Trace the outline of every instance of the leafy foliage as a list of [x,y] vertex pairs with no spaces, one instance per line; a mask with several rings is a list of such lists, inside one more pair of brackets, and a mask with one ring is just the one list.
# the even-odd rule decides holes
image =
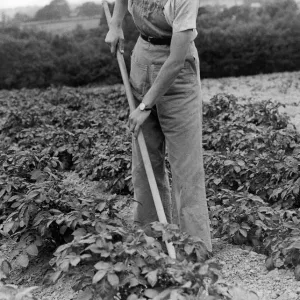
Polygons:
[[[1,96],[1,116],[3,120],[0,135],[0,172],[0,234],[16,239],[17,244],[9,259],[24,268],[28,267],[32,258],[38,255],[41,249],[46,245],[56,251],[51,263],[55,271],[48,280],[54,281],[68,274],[77,274],[77,279],[74,289],[80,291],[79,298],[90,299],[99,294],[105,299],[110,299],[114,296],[120,299],[139,299],[143,297],[167,299],[171,298],[228,299],[235,299],[230,296],[231,287],[217,284],[220,266],[211,260],[207,260],[207,253],[203,242],[180,232],[175,225],[164,226],[158,223],[153,224],[152,237],[148,236],[141,230],[127,226],[120,218],[119,211],[125,204],[120,204],[116,195],[106,198],[90,195],[64,180],[64,171],[73,170],[85,178],[102,181],[106,189],[120,193],[128,193],[132,191],[130,176],[130,137],[125,123],[128,113],[124,92],[117,87],[113,89],[72,89],[68,88],[14,92],[3,92]],[[177,251],[177,261],[172,261],[165,253],[163,241],[173,241]]]
[[[78,28],[68,35],[60,36],[45,32],[39,32],[32,30],[22,30],[15,28],[1,29],[0,58],[0,74],[1,82],[0,89],[48,87],[52,85],[60,86],[65,85],[71,86],[86,85],[92,83],[116,83],[121,81],[118,75],[119,70],[116,62],[111,56],[109,49],[104,41],[105,34],[97,29],[88,31]],[[107,30],[107,26],[103,26],[103,31]]]
[[268,255],[267,268],[282,267],[296,267],[299,263],[299,217],[299,167],[300,163],[299,150],[299,134],[289,122],[288,118],[278,112],[279,105],[270,101],[242,104],[233,96],[221,94],[214,97],[211,102],[205,107],[204,136],[204,148],[209,151],[205,157],[210,214],[215,235],[240,245],[244,244]]
[[[211,281],[209,295],[218,295],[213,284],[218,280],[219,266],[211,260],[204,263],[205,253],[205,247],[202,241],[196,241],[185,235],[180,234],[178,229],[173,226],[166,227],[159,224],[153,224],[153,229],[156,234],[156,238],[150,237],[140,230],[121,230],[120,224],[113,220],[98,217],[93,229],[76,231],[74,240],[70,243],[59,247],[55,253],[55,258],[50,262],[56,265],[56,270],[51,279],[57,279],[62,274],[68,272],[74,267],[82,263],[89,270],[85,276],[80,276],[75,285],[75,290],[84,290],[108,299],[114,295],[119,299],[126,299],[130,297],[134,299],[140,299],[143,295],[152,298],[162,293],[167,297],[171,292],[180,295],[194,295],[198,293],[205,295],[205,278],[210,278]],[[159,238],[172,240],[178,249],[179,256],[183,260],[174,262],[162,250]],[[80,272],[79,267],[76,272]]]
[[[103,179],[103,187],[120,192],[128,192],[131,187],[129,172],[130,166],[129,151],[129,143],[124,141],[128,135],[122,121],[128,112],[121,113],[117,106],[122,106],[125,101],[124,95],[117,92],[118,98],[114,107],[107,106],[111,98],[95,101],[90,99],[95,97],[95,91],[87,92],[85,96],[81,93],[69,89],[57,90],[52,89],[44,92],[33,90],[26,93],[17,93],[3,99],[1,105],[5,117],[5,121],[1,129],[0,162],[0,233],[5,236],[11,235],[17,238],[18,242],[17,246],[10,258],[15,260],[17,264],[23,267],[27,267],[31,257],[38,255],[39,249],[46,240],[54,246],[70,241],[72,232],[82,225],[92,221],[93,213],[98,210],[110,211],[109,215],[113,214],[113,201],[88,196],[63,180],[63,170],[75,170],[83,176],[96,180]],[[127,179],[119,178],[128,172]],[[113,138],[115,134],[121,137]]]
[[36,287],[24,288],[20,288],[14,285],[4,284],[3,281],[4,280],[9,277],[12,268],[11,267],[10,263],[5,259],[3,255],[0,250],[0,299],[7,300],[33,300],[35,299],[32,294],[31,292],[36,289]]
[[[179,231],[175,225],[164,226],[158,223],[152,224],[152,233],[149,237],[141,230],[126,225],[118,213],[126,203],[118,203],[118,196],[99,197],[86,193],[64,179],[64,172],[72,171],[77,173],[84,179],[101,181],[103,190],[121,194],[132,194],[130,137],[126,124],[128,112],[124,91],[120,87],[97,89],[52,88],[45,90],[2,91],[0,99],[0,114],[1,120],[0,140],[0,234],[16,239],[17,247],[10,255],[10,260],[25,268],[30,264],[31,258],[38,255],[42,247],[49,244],[56,253],[51,261],[54,271],[49,280],[54,281],[68,274],[75,274],[78,279],[74,288],[80,292],[79,299],[92,299],[96,294],[105,299],[140,299],[144,298],[171,299],[234,299],[233,295],[247,292],[217,283],[220,267],[212,260],[206,260],[206,249],[201,240],[196,240]],[[232,95],[221,94],[215,96],[204,108],[204,122],[203,138],[205,150],[206,183],[211,221],[214,235],[267,254],[267,267],[298,267],[299,263],[299,136],[287,118],[278,112],[279,105],[271,102],[242,103]],[[177,261],[171,261],[165,253],[163,241],[172,241],[176,247]]]
[[228,188],[239,191],[246,191],[261,197],[266,202],[279,204],[284,207],[298,207],[299,190],[297,190],[298,182],[299,146],[300,136],[292,125],[288,124],[287,116],[281,116],[278,112],[278,104],[274,104],[270,101],[258,103],[237,104],[237,99],[231,96],[219,95],[213,99],[211,104],[206,108],[205,115],[208,119],[205,123],[204,134],[204,147],[208,150],[217,150],[218,152],[206,157],[207,174],[209,174],[208,187]]
[[[299,55],[296,54],[297,51],[295,47],[299,40],[299,17],[297,4],[292,0],[285,1],[268,1],[258,9],[247,6],[235,6],[219,11],[208,9],[203,9],[198,17],[198,27],[199,37],[196,41],[196,45],[199,50],[201,61],[201,75],[204,77],[217,77],[249,75],[296,70],[300,67],[293,68],[299,63]],[[294,62],[288,58],[289,57],[294,57]]]

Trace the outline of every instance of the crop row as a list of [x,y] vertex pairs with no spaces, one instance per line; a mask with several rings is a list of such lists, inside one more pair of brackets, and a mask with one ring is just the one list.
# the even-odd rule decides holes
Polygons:
[[[20,266],[27,267],[31,257],[38,255],[39,250],[46,242],[56,248],[55,257],[51,262],[55,272],[50,279],[54,281],[70,272],[81,273],[83,265],[92,265],[86,276],[80,276],[76,289],[87,295],[85,299],[92,299],[94,293],[109,297],[111,291],[121,299],[135,299],[166,293],[166,297],[174,293],[191,297],[203,288],[203,297],[207,293],[216,299],[228,299],[216,283],[218,276],[218,266],[211,261],[205,262],[205,248],[202,243],[178,232],[176,227],[165,228],[153,223],[154,239],[124,223],[116,212],[117,196],[102,199],[90,195],[63,182],[64,174],[69,171],[77,172],[83,179],[101,181],[108,191],[119,194],[132,194],[130,135],[126,126],[128,111],[123,89],[117,87],[107,89],[56,89],[1,92],[0,97],[0,205],[0,231],[2,235],[14,237],[18,242],[17,248],[11,255]],[[299,135],[286,117],[278,113],[278,105],[271,102],[245,103],[231,95],[219,94],[204,106],[203,144],[205,149],[206,184],[211,222],[214,235],[238,244],[243,244],[268,255],[267,267],[298,267],[300,242],[298,225],[300,221],[299,206],[300,181],[299,176]],[[157,240],[172,240],[177,248],[178,260],[175,266],[169,260]],[[209,286],[205,286],[206,278],[212,279]]]

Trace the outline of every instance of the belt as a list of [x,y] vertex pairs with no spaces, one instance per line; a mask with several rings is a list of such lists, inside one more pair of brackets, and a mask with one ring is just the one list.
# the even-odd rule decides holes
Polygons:
[[141,34],[141,38],[146,41],[154,45],[166,45],[170,46],[171,44],[171,38],[155,38],[151,37]]

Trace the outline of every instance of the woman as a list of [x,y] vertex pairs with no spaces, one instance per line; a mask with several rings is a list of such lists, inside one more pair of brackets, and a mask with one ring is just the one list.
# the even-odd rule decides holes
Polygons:
[[[123,39],[122,22],[128,9],[131,14],[140,34],[132,55],[130,80],[137,107],[130,115],[130,128],[136,138],[141,127],[142,128],[165,211],[168,221],[178,224],[181,230],[186,232],[193,236],[198,236],[204,241],[209,251],[212,251],[204,177],[202,141],[202,107],[199,62],[197,50],[194,44],[194,40],[197,36],[196,21],[199,5],[197,0],[116,0],[114,12],[106,40],[111,46],[111,50],[114,54],[118,46],[123,52]],[[139,204],[135,208],[134,220],[143,226],[158,220],[156,211],[137,142],[133,138],[133,168],[132,172],[135,197]],[[172,201],[167,173],[165,167],[165,154],[167,146],[172,175]]]

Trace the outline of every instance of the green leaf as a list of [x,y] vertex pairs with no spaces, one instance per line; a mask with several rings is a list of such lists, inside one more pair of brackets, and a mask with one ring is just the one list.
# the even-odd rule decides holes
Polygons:
[[61,276],[62,272],[63,271],[59,270],[57,271],[52,274],[51,273],[50,280],[54,283],[56,283],[60,276]]
[[80,228],[76,230],[71,234],[75,237],[81,237],[86,235],[87,233],[85,229],[81,228]]
[[155,243],[155,239],[152,237],[150,237],[146,235],[144,235],[145,241],[146,239],[147,246],[153,245]]
[[76,266],[80,263],[81,259],[80,257],[75,257],[70,259],[70,264],[75,267]]
[[218,178],[216,180],[215,178],[213,182],[215,183],[213,184],[219,185],[222,181],[222,179]]
[[239,166],[244,167],[246,165],[244,161],[242,160],[238,160],[237,163]]
[[8,222],[4,224],[4,228],[3,229],[4,233],[8,234],[11,230],[13,227],[15,222],[13,221],[9,221],[11,222]]
[[232,223],[230,226],[230,235],[234,235],[240,228],[240,225],[237,223]]
[[27,268],[29,264],[29,260],[28,255],[24,254],[22,254],[18,256],[16,260],[16,261],[18,264],[19,265],[22,267]]
[[241,227],[246,230],[248,231],[252,228],[246,223],[242,223]]
[[239,231],[244,237],[247,237],[247,231],[244,229],[240,228]]
[[7,190],[3,188],[0,192],[0,198],[2,198],[6,191]]
[[100,270],[105,270],[107,271],[111,269],[112,268],[112,264],[100,261],[101,262],[98,262],[95,266],[94,265],[95,269]]
[[285,249],[289,250],[294,249],[299,249],[300,251],[300,241],[296,241],[294,242],[289,246]]
[[126,299],[129,300],[138,300],[139,298],[137,295],[133,294],[132,294]]
[[138,280],[135,278],[131,278],[130,281],[130,288],[133,287],[135,287],[139,285],[140,284]]
[[14,202],[11,206],[11,208],[17,208],[23,203],[19,202]]
[[84,254],[80,256],[81,260],[88,259],[92,257],[92,255],[90,254]]
[[184,251],[185,251],[187,255],[191,255],[193,252],[195,248],[195,246],[193,245],[186,244],[184,247]]
[[164,225],[161,223],[157,222],[153,224],[152,225],[152,229],[156,230],[154,231],[163,232],[164,230]]
[[68,272],[69,270],[70,265],[70,261],[68,259],[64,259],[66,260],[63,260],[61,264],[59,265],[60,269],[64,272]]
[[62,245],[56,249],[58,250],[55,251],[55,253],[59,253],[64,251],[65,250],[71,246],[69,244],[65,244],[63,245]]
[[26,249],[26,251],[29,255],[33,256],[37,256],[38,254],[38,249],[36,245],[34,244],[29,245]]
[[4,260],[1,265],[1,266],[0,270],[4,272],[3,273],[7,276],[8,276],[12,269],[10,263],[8,261]]
[[136,267],[137,266],[140,268],[144,267],[145,265],[146,267],[146,263],[144,259],[140,257],[136,257],[135,260]]
[[[2,281],[2,280],[7,278],[7,274],[6,276],[5,274],[0,268],[0,284]],[[1,284],[0,285],[1,288]]]
[[121,272],[125,270],[126,268],[124,263],[119,262],[115,264],[113,268],[115,272]]
[[98,204],[96,208],[99,212],[101,212],[105,209],[106,205],[106,202],[102,202]]
[[154,270],[156,271],[149,272],[145,277],[146,277],[149,284],[153,287],[155,286],[158,280],[157,276],[158,272],[158,270]]
[[92,238],[89,238],[82,240],[79,241],[80,244],[90,244],[95,243],[96,239],[91,237]]
[[255,225],[259,227],[264,229],[264,230],[268,229],[268,225],[267,227],[261,220],[256,220],[255,223]]
[[233,165],[235,163],[231,160],[225,160],[224,163],[225,166]]
[[159,295],[159,292],[153,289],[146,289],[144,293],[144,294],[147,298],[152,299]]
[[240,173],[241,172],[241,168],[238,166],[234,166],[234,169],[236,173]]
[[293,194],[297,196],[299,193],[299,186],[297,186],[293,188]]
[[137,250],[133,248],[134,249],[125,249],[125,253],[131,255],[135,254]]
[[93,244],[89,246],[85,249],[88,250],[89,250],[94,253],[98,254],[102,253],[103,250],[99,248],[96,244]]
[[278,258],[277,258],[274,263],[274,265],[276,268],[280,268],[284,266],[284,261],[282,259]]
[[119,277],[114,273],[108,273],[107,278],[107,279],[111,286],[116,287],[119,285]]
[[44,173],[40,170],[35,170],[31,172],[31,180],[39,180],[42,176],[43,178]]
[[171,289],[166,289],[168,290],[165,290],[158,295],[156,296],[155,300],[163,300],[170,299],[170,295],[172,291]]
[[202,265],[199,271],[199,274],[202,276],[207,276],[209,272],[209,265],[205,264],[203,265]]
[[107,270],[101,270],[99,271],[94,275],[93,280],[93,284],[95,284],[102,280],[105,276],[107,274]]
[[40,192],[38,191],[32,191],[26,196],[27,200],[30,200],[34,198],[40,194]]
[[188,289],[192,287],[192,283],[193,282],[189,281],[187,282],[183,285],[182,285],[181,289],[182,288]]

